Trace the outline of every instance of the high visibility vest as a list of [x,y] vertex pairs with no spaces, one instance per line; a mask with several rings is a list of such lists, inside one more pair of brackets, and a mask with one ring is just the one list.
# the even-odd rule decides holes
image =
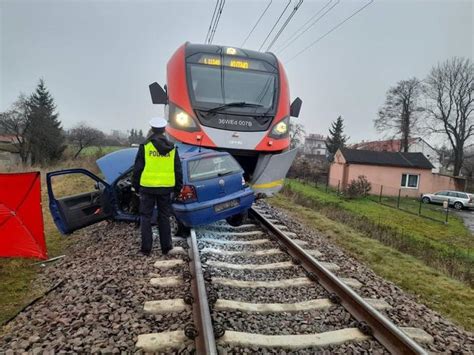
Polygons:
[[159,153],[151,141],[144,145],[145,166],[140,179],[140,185],[143,187],[175,187],[175,175],[174,164],[176,149],[174,147],[171,151],[164,155],[160,155]]

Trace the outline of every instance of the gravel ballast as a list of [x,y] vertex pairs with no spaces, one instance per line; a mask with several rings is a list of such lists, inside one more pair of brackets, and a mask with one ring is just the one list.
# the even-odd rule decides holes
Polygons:
[[[178,258],[170,256],[163,257],[159,249],[159,241],[154,241],[154,249],[151,257],[142,256],[139,252],[140,242],[139,232],[133,224],[103,222],[67,237],[77,239],[66,257],[54,263],[47,264],[37,283],[49,286],[63,279],[62,285],[21,313],[12,321],[4,327],[0,341],[0,352],[12,350],[16,353],[27,351],[38,353],[45,351],[81,353],[118,353],[122,351],[135,352],[135,343],[139,334],[183,329],[186,324],[192,322],[192,315],[190,311],[157,315],[146,314],[142,309],[145,301],[183,297],[188,286],[173,288],[154,288],[149,283],[152,274],[163,276],[179,275],[188,267],[187,263],[180,267],[162,272],[153,266],[154,262],[161,259]],[[184,246],[186,242],[175,242],[174,245]],[[187,346],[177,350],[186,353]]]

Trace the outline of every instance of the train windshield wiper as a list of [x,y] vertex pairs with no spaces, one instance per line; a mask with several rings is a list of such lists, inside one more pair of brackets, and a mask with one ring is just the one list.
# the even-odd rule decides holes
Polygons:
[[209,114],[217,112],[230,107],[263,107],[263,105],[259,104],[249,103],[245,102],[241,101],[243,102],[233,102],[225,104],[212,108],[209,110],[207,110],[208,115]]

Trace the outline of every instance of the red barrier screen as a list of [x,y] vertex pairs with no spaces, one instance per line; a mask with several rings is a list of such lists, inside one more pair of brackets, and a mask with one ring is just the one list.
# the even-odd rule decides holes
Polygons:
[[0,257],[29,257],[34,258],[47,259],[47,253],[44,234],[44,230],[41,200],[40,172],[33,172],[31,173],[22,173],[0,174]]

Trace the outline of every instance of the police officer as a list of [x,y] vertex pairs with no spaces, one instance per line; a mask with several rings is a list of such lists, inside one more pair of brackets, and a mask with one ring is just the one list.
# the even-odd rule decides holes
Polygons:
[[152,240],[151,218],[154,210],[155,202],[158,208],[158,224],[162,254],[166,255],[172,248],[170,220],[171,212],[171,193],[179,194],[182,186],[182,170],[180,161],[176,147],[165,137],[165,129],[167,122],[164,118],[156,117],[150,120],[152,134],[147,139],[144,144],[140,144],[135,162],[133,176],[133,186],[140,194],[140,218],[142,242],[141,251],[144,255],[149,256],[151,252],[153,239]]

